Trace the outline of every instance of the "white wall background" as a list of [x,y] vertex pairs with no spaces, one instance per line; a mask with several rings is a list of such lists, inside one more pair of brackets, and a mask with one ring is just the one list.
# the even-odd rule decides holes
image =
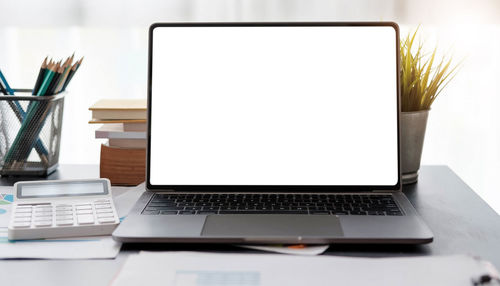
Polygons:
[[498,212],[500,212],[500,191],[496,180],[500,172],[500,116],[497,111],[500,101],[500,2],[496,0],[296,0],[107,0],[0,0],[0,67],[14,87],[30,87],[34,84],[36,73],[43,58],[48,55],[61,58],[73,53],[85,56],[85,61],[71,85],[65,105],[61,163],[98,163],[100,142],[93,138],[95,127],[87,124],[90,114],[87,108],[97,99],[105,97],[145,97],[146,90],[147,42],[147,27],[154,21],[274,21],[323,20],[328,21],[351,20],[395,20],[402,26],[402,36],[421,24],[421,36],[430,52],[437,42],[442,54],[453,54],[456,59],[465,59],[459,74],[435,102],[429,120],[422,164],[447,164]]

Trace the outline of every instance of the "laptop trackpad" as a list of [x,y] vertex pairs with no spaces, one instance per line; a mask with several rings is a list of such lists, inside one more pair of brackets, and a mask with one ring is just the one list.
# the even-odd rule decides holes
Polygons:
[[249,237],[256,236],[313,236],[336,237],[343,237],[343,232],[339,220],[336,216],[326,215],[260,215],[256,214],[246,215],[208,215],[202,231],[202,236],[245,236]]

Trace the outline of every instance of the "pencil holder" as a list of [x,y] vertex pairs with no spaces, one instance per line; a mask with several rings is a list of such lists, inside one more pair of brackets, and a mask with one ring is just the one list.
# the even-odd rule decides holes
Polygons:
[[57,169],[58,163],[65,92],[50,96],[32,96],[30,89],[16,89],[16,96],[0,96],[0,175],[4,176],[15,175],[47,176]]

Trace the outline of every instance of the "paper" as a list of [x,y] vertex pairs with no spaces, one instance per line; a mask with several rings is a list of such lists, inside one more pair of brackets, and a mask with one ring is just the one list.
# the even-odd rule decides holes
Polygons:
[[[111,236],[87,237],[83,237],[59,239],[35,240],[9,242],[7,238],[7,228],[10,216],[10,209],[12,201],[12,187],[0,187],[0,259],[21,258],[60,259],[96,259],[113,258],[117,256],[121,247],[121,243],[115,242]],[[120,218],[123,218],[128,213],[135,202],[142,192],[140,188],[113,187],[112,193],[114,198],[116,209]]]
[[471,286],[471,277],[477,277],[490,272],[483,262],[467,255],[393,258],[360,258],[325,256],[289,256],[269,254],[221,254],[186,252],[142,252],[138,255],[131,255],[111,285],[118,286],[139,285],[206,286],[222,285],[226,286],[309,285],[350,285],[419,286],[423,285],[456,286]]
[[329,247],[329,245],[272,245],[266,246],[268,245],[236,245],[240,247],[251,249],[284,254],[301,255],[319,255],[325,252]]
[[121,221],[126,217],[134,205],[145,190],[145,182],[135,187],[112,187],[113,191],[113,199],[118,215]]

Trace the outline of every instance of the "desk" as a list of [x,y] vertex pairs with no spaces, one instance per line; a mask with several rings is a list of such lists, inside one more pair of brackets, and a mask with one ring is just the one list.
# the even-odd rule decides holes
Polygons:
[[[332,245],[326,254],[331,255],[378,257],[437,255],[461,254],[466,253],[477,255],[492,262],[496,267],[500,269],[500,217],[459,178],[452,170],[445,166],[424,166],[421,170],[420,178],[417,184],[404,187],[404,191],[412,203],[435,234],[434,243],[418,246]],[[68,261],[46,260],[7,260],[0,261],[0,284],[7,285],[108,285],[128,255],[139,250],[207,250],[225,252],[251,252],[230,246],[188,245],[126,245],[115,260],[84,260]],[[98,167],[93,165],[62,165],[58,171],[48,178],[53,179],[90,178],[98,176]],[[16,180],[11,178],[0,178],[0,185],[11,185]]]

